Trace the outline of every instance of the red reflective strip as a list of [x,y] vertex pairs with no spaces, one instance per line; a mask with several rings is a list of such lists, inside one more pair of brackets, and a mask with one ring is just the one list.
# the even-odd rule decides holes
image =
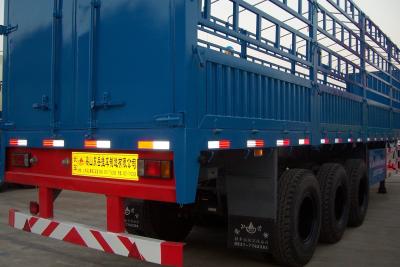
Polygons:
[[66,242],[73,243],[71,244],[76,244],[82,246],[87,247],[87,245],[86,243],[81,236],[75,227],[72,227],[72,228],[68,233],[62,240]]
[[10,145],[18,145],[18,140],[16,139],[10,139],[9,142]]
[[223,149],[227,149],[230,148],[230,144],[231,145],[229,140],[222,140],[220,141],[219,142],[219,148]]
[[52,234],[59,224],[58,222],[52,221],[48,226],[43,232],[41,235],[44,236],[48,237]]
[[38,220],[38,218],[34,217],[32,217],[29,219],[29,223],[30,227],[33,227],[36,223]]
[[23,227],[22,230],[26,232],[31,232],[31,228],[27,219],[26,219]]
[[15,227],[15,212],[17,212],[13,209],[10,209],[9,212],[9,221],[8,221],[10,226],[13,227]]
[[310,143],[310,139],[305,139],[304,142],[305,145],[309,145]]
[[256,140],[255,145],[256,143],[256,147],[264,147],[264,140]]
[[100,233],[100,232],[92,230],[90,230],[90,231],[101,246],[105,252],[114,254],[114,252],[110,246],[108,244]]
[[118,237],[121,242],[129,252],[128,257],[137,259],[141,260],[145,260],[145,259],[140,253],[138,249],[136,244],[131,242],[129,239],[129,238],[122,236],[118,236]]
[[285,139],[283,142],[284,147],[285,146],[289,146],[290,144],[290,140],[289,139]]

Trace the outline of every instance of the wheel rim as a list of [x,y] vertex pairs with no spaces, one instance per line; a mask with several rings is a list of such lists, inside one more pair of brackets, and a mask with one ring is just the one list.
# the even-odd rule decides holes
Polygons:
[[316,224],[317,210],[315,198],[310,194],[309,194],[304,197],[300,206],[298,217],[298,233],[300,238],[303,243],[307,243],[309,241],[313,238],[313,234],[315,230]]
[[343,217],[345,208],[346,200],[346,196],[345,189],[342,187],[344,186],[339,186],[336,191],[335,196],[335,217],[337,221],[340,221]]

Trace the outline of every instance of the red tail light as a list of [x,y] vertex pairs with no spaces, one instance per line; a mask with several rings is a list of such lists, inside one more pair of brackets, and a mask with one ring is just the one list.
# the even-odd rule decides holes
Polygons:
[[172,165],[170,161],[148,160],[139,160],[138,165],[138,174],[140,177],[157,178],[163,178],[165,179],[172,178],[172,172],[171,165]]
[[161,175],[161,163],[160,161],[146,160],[145,163],[145,172],[144,170],[145,176],[152,177],[160,177]]

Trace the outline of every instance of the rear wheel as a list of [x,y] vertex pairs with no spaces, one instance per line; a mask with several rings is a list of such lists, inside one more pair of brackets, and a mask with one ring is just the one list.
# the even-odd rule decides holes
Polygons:
[[369,199],[369,180],[367,174],[367,169],[365,164],[363,160],[357,159],[351,159],[346,162],[346,169],[349,177],[350,183],[350,212],[348,224],[349,226],[356,227],[360,226],[364,221],[368,209]]
[[293,169],[285,172],[281,177],[279,182],[278,208],[272,247],[272,253],[277,262],[286,266],[302,266],[309,262],[313,255],[319,238],[321,218],[320,197],[320,191],[318,183],[314,175],[309,170]]
[[[132,234],[138,234],[153,238],[171,241],[183,241],[190,232],[193,226],[193,220],[190,207],[186,206],[180,206],[176,204],[150,201],[144,201],[139,204],[137,202],[133,204],[128,204],[126,209],[133,213],[129,215],[126,214],[126,221],[129,222],[129,216],[138,216],[133,220],[137,221],[133,225],[128,223],[126,225],[126,230]],[[133,212],[135,210],[138,212]]]
[[320,184],[322,204],[322,219],[320,241],[328,243],[337,243],[342,237],[347,225],[349,216],[350,203],[348,179],[345,169],[340,164],[332,163],[328,163],[323,165],[322,165],[318,173],[318,180]]

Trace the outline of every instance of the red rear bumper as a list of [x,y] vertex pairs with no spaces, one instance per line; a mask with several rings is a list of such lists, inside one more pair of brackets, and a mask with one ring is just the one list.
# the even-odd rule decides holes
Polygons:
[[[120,197],[169,202],[176,202],[176,192],[175,179],[156,179],[139,177],[139,181],[131,181],[75,176],[72,175],[72,166],[64,164],[66,159],[71,159],[72,150],[59,150],[41,149],[19,148],[11,148],[7,150],[5,182],[59,189],[118,196]],[[117,152],[122,153],[134,153],[139,154],[139,159],[173,160],[173,152],[143,152],[121,151],[103,151],[107,153]],[[36,158],[37,162],[29,167],[16,167],[12,165],[13,153],[29,153],[31,158]]]

